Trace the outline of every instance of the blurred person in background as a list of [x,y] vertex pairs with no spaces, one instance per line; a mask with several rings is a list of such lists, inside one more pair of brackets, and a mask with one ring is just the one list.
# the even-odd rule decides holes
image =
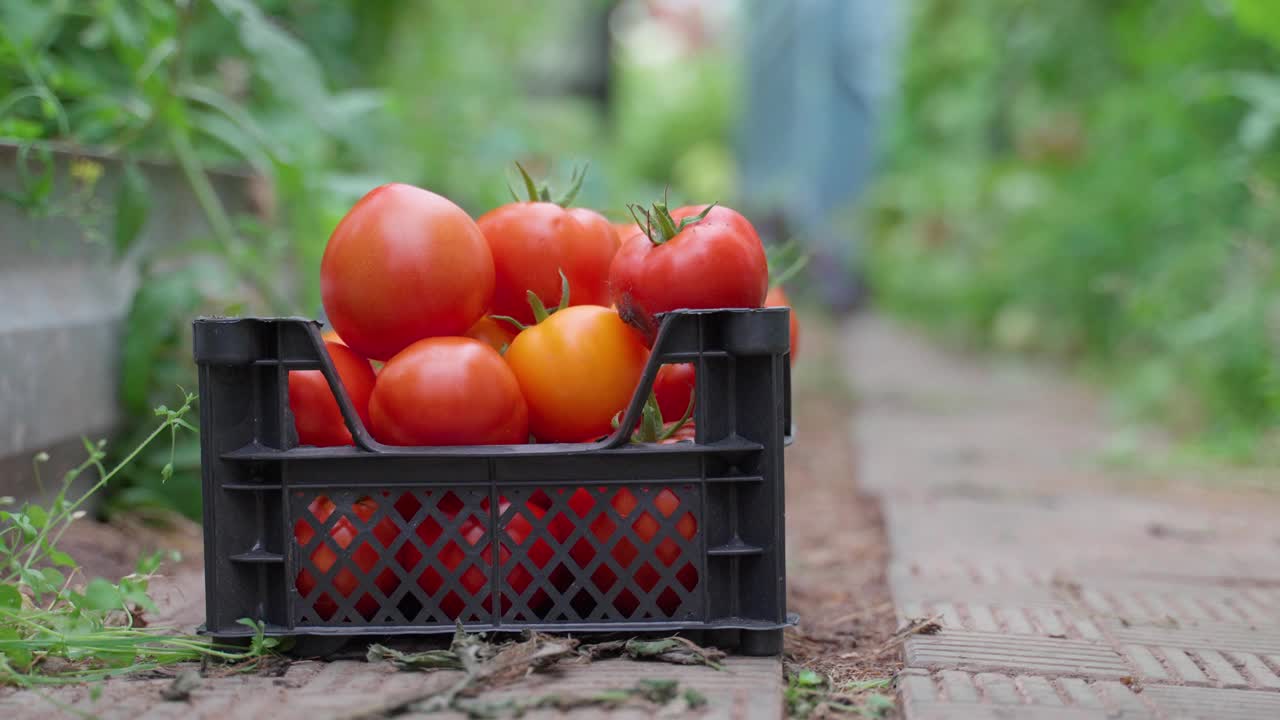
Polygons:
[[865,299],[865,289],[860,270],[858,240],[851,227],[837,227],[836,215],[854,202],[870,176],[875,152],[875,136],[884,102],[892,85],[904,0],[745,0],[742,12],[746,78],[738,149],[741,192],[746,209],[768,243],[794,239],[810,254],[809,275],[821,300],[837,313],[853,310]]

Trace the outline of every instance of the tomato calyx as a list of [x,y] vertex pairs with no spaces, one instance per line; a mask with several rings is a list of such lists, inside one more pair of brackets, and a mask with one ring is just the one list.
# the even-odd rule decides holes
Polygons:
[[[629,441],[636,444],[645,443],[661,443],[673,437],[683,428],[690,423],[695,405],[696,394],[691,393],[690,400],[682,416],[676,421],[664,424],[660,407],[658,403],[656,393],[651,390],[649,396],[642,409],[641,421]],[[620,420],[623,413],[619,412],[612,420],[612,426],[616,431],[620,426]]]
[[571,175],[570,187],[557,198],[553,199],[547,182],[536,183],[520,162],[516,161],[515,165],[521,177],[527,194],[527,198],[521,198],[514,188],[508,183],[508,189],[513,199],[517,202],[546,202],[553,203],[563,208],[568,208],[576,198],[580,191],[587,172],[590,166],[589,162],[574,168]]
[[654,245],[661,245],[671,240],[686,228],[703,220],[718,203],[713,202],[697,215],[684,218],[677,223],[664,200],[652,202],[652,210],[637,203],[632,203],[627,206],[636,224]]
[[[563,270],[558,270],[561,281],[561,300],[555,308],[549,310],[533,290],[527,290],[527,298],[535,319],[533,325],[541,323],[551,315],[569,306],[570,290],[569,281]],[[512,324],[520,331],[524,331],[530,326],[513,317],[505,315],[490,315],[489,317],[495,320]],[[506,354],[501,350],[499,354]]]

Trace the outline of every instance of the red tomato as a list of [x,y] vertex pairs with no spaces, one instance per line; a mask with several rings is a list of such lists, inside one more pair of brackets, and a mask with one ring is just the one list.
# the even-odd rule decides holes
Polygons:
[[653,388],[664,422],[674,422],[682,418],[690,406],[695,386],[696,374],[695,364],[689,363],[662,365],[654,381]]
[[[353,438],[346,426],[337,402],[321,371],[317,370],[289,371],[288,384],[288,398],[300,444],[319,446],[353,445]],[[375,380],[375,375],[368,361],[344,345],[327,341],[325,345],[343,386],[363,424],[368,428],[370,423],[368,406]]]
[[640,227],[632,222],[626,222],[622,223],[612,223],[611,225],[618,239],[619,244],[623,243],[633,235],[641,232]]
[[562,271],[570,285],[570,305],[608,304],[609,266],[618,248],[617,238],[607,220],[596,213],[582,208],[568,210],[550,202],[515,202],[500,207],[480,217],[478,224],[491,249],[496,273],[496,283],[492,307],[493,314],[511,316],[526,324],[534,321],[527,295],[532,290],[546,306],[553,307],[561,303]]
[[669,437],[661,441],[661,444],[673,444],[681,442],[692,442],[696,441],[696,428],[694,422],[688,422],[677,430]]
[[610,272],[610,286],[613,300],[622,318],[639,329],[651,344],[657,329],[654,315],[676,309],[737,308],[761,307],[768,289],[768,264],[761,241],[749,222],[735,211],[721,206],[712,207],[706,217],[679,230],[680,218],[694,216],[696,208],[681,209],[668,216],[662,204],[654,204],[653,239],[643,234],[634,235],[624,242],[614,259]]
[[417,446],[512,444],[528,442],[529,414],[516,377],[494,349],[476,339],[457,337],[421,339],[392,358],[378,374],[370,400],[371,431],[378,440],[387,444]]
[[790,362],[793,366],[798,356],[799,342],[799,320],[794,307],[792,307],[781,285],[770,289],[765,300],[765,307],[787,307],[791,308],[790,317]]
[[505,356],[528,403],[530,432],[541,442],[578,442],[585,438],[609,434],[612,430],[611,419],[630,401],[647,359],[647,351],[637,334],[622,321],[618,314],[605,307],[585,305],[558,310],[541,322],[521,332],[512,343]]
[[512,342],[519,331],[510,322],[496,320],[487,316],[482,318],[466,332],[466,336],[481,341],[500,352]]
[[322,333],[322,339],[326,342],[339,344],[345,346],[346,344],[334,330],[327,330]]
[[367,357],[385,361],[414,342],[425,337],[459,335],[467,331],[489,307],[494,287],[494,266],[489,247],[476,224],[461,208],[439,195],[405,184],[388,184],[375,189],[361,199],[340,222],[330,238],[321,264],[321,287],[324,309],[334,329],[353,350]]
[[[393,523],[385,520],[373,527],[372,532],[381,548],[371,545],[363,545],[351,554],[351,560],[359,574],[367,576],[376,565],[380,551],[390,547],[400,533]],[[327,496],[319,496],[307,507],[313,518],[300,519],[294,526],[294,537],[300,549],[312,542],[316,532],[311,522],[324,523],[337,507]],[[357,537],[357,529],[345,514],[329,530],[330,537],[339,548],[346,550]],[[323,574],[329,574],[339,557],[329,544],[320,544],[311,551],[310,559],[316,570]],[[357,589],[360,578],[348,567],[343,567],[331,579],[334,590],[348,599]],[[322,619],[328,620],[338,611],[337,600],[326,592],[313,599],[313,608]],[[377,507],[376,501],[367,497],[356,500],[351,509],[362,522],[367,523],[371,520]],[[383,603],[371,595],[362,595],[355,605],[355,610],[367,619],[371,619]],[[392,573],[382,572],[375,579],[375,587],[388,598],[398,587],[399,579]],[[295,581],[295,587],[303,597],[310,595],[318,583],[307,569],[302,569]]]

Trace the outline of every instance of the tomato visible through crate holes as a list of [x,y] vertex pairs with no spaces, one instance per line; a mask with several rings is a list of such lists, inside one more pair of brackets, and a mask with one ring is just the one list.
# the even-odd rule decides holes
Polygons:
[[321,262],[321,291],[325,314],[348,347],[367,357],[385,361],[414,342],[426,337],[459,335],[467,331],[489,307],[494,290],[494,267],[489,245],[473,220],[459,207],[442,196],[408,185],[391,183],[372,190],[353,206],[331,235]]
[[[687,207],[669,213],[663,203],[655,203],[648,217],[652,221],[646,229],[651,235],[641,233],[626,239],[615,257],[610,270],[611,298],[625,320],[640,330],[651,345],[657,332],[656,314],[679,309],[750,308],[761,307],[768,289],[768,264],[763,245],[751,224],[739,213],[723,206],[711,207],[702,219],[693,221],[705,207]],[[680,224],[685,218],[692,221],[681,229]]]
[[586,208],[567,208],[581,183],[581,174],[575,173],[575,186],[565,198],[552,203],[544,187],[539,191],[521,167],[531,198],[526,202],[518,201],[501,206],[481,216],[476,222],[490,246],[495,268],[495,287],[491,313],[513,317],[528,325],[535,320],[527,296],[531,290],[547,308],[559,305],[562,297],[561,272],[568,279],[571,305],[608,305],[608,282],[610,265],[619,243],[613,228],[606,218]]
[[[486,590],[491,581],[487,573],[491,563],[494,570],[509,573],[502,585],[517,597],[523,594],[531,584],[534,576],[518,563],[506,568],[512,557],[510,544],[524,547],[534,527],[524,512],[517,512],[504,522],[505,539],[499,541],[496,553],[492,550],[492,543],[487,541],[477,554],[468,557],[468,549],[476,547],[485,537],[490,505],[487,497],[479,503],[479,511],[464,518],[454,535],[446,537],[443,525],[429,516],[419,523],[415,532],[422,548],[430,548],[443,543],[436,552],[437,566],[426,565],[417,576],[417,584],[429,599],[438,604],[445,615],[456,620],[465,610],[466,598],[451,598],[445,590],[445,573],[458,575],[459,583],[470,596],[484,594],[481,604],[486,612],[492,610],[492,593]],[[407,542],[396,553],[395,560],[407,571],[414,571],[421,561],[422,550]],[[437,508],[448,522],[454,522],[465,509],[458,497],[447,494],[437,503]],[[531,498],[525,504],[525,511],[536,519],[541,519],[547,511],[547,505]],[[527,548],[526,553],[540,568],[550,559],[550,554]],[[536,592],[529,602],[535,613],[547,609],[539,604],[549,596]],[[498,518],[506,516],[512,504],[504,497],[499,497]],[[505,595],[499,611],[505,612],[514,598]]]
[[[353,445],[353,438],[346,425],[337,402],[322,371],[317,370],[289,371],[288,382],[288,399],[299,441],[302,445],[327,446]],[[375,384],[375,374],[368,361],[340,343],[329,341],[324,344],[346,393],[362,423],[369,428],[369,401]]]
[[[655,544],[654,553],[662,568],[654,568],[639,559],[640,551],[610,516],[598,505],[606,495],[577,487],[568,501],[575,522],[589,522],[589,533],[597,540],[594,544],[579,542],[570,548],[570,558],[581,568],[586,568],[596,557],[598,547],[605,549],[622,569],[632,574],[632,581],[643,594],[655,595],[659,612],[668,617],[675,616],[681,601],[675,591],[658,583],[662,574],[676,568],[674,581],[690,592],[698,585],[698,572],[684,557],[681,549],[668,535],[660,535],[663,520],[679,514],[674,525],[675,532],[686,541],[694,539],[698,523],[692,514],[682,509],[679,497],[669,487],[657,489],[653,504],[660,516],[656,518],[650,510],[638,511],[639,501],[631,488],[612,491],[609,503],[624,523],[628,523],[643,545]],[[612,605],[622,616],[630,618],[639,609],[639,600],[632,590],[626,588],[613,598]],[[612,570],[602,563],[590,576],[598,593],[605,597],[617,581]],[[558,582],[553,574],[552,579],[561,593],[568,589],[568,583]]]
[[[294,538],[300,554],[307,553],[315,570],[329,579],[333,590],[345,599],[357,592],[360,581],[372,573],[380,556],[390,547],[399,535],[399,531],[392,521],[385,519],[373,526],[372,533],[375,542],[363,542],[350,554],[350,564],[338,564],[339,554],[329,543],[320,543],[315,548],[307,549],[321,525],[330,519],[337,507],[327,496],[318,496],[308,506],[308,516],[298,520],[294,528]],[[329,530],[329,538],[342,550],[347,550],[357,539],[359,530],[344,512]],[[326,622],[338,611],[337,601],[329,590],[311,599],[313,611]],[[359,597],[354,606],[357,613],[369,621],[375,616],[384,601],[367,592]],[[363,497],[353,503],[349,512],[366,525],[372,520],[378,506],[373,498]],[[392,571],[385,569],[374,578],[374,586],[385,596],[390,596],[399,585],[399,580]],[[306,599],[317,586],[317,578],[305,568],[299,572],[295,582],[296,589]]]

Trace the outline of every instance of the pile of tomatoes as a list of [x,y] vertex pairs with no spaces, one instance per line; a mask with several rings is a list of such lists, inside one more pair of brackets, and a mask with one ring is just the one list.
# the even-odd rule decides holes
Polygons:
[[[655,338],[658,314],[678,309],[747,308],[788,304],[780,288],[771,289],[767,256],[757,232],[740,213],[720,205],[668,208],[662,203],[632,208],[637,224],[612,224],[597,212],[554,201],[522,171],[530,199],[500,206],[475,220],[446,197],[409,185],[389,183],[366,194],[343,218],[329,240],[321,265],[322,300],[333,331],[326,334],[326,347],[341,382],[364,426],[382,444],[405,446],[521,444],[532,442],[592,442],[610,434],[634,393]],[[319,371],[292,371],[289,378],[289,400],[300,444],[321,446],[351,445],[353,440],[326,380]],[[692,441],[694,428],[688,423],[696,379],[693,365],[667,365],[659,373],[646,418],[658,417],[663,442]],[[354,530],[339,522],[329,535],[343,549],[353,540]],[[321,573],[328,573],[337,555],[323,552],[312,561]],[[429,570],[418,583],[429,596],[441,587]],[[300,545],[312,544],[314,531],[304,523],[294,533]],[[306,597],[316,581],[304,569],[296,587]],[[320,522],[336,509],[326,500],[312,511]],[[372,509],[359,503],[349,514],[367,521]],[[519,544],[529,527],[502,528]],[[352,579],[334,586],[345,596],[355,587]],[[791,331],[793,361],[798,327],[793,313]],[[474,594],[487,584],[482,578],[466,589]],[[389,579],[378,588],[389,595],[396,584]],[[678,529],[689,540],[695,525]],[[654,541],[656,524],[641,540]],[[538,518],[547,508],[527,507]],[[377,538],[388,548],[395,536]],[[317,610],[332,614],[332,601]]]
[[[658,314],[676,309],[745,308],[788,304],[780,288],[770,289],[767,256],[753,226],[738,212],[722,206],[641,209],[645,225],[614,225],[594,210],[562,207],[530,184],[533,200],[503,205],[474,220],[456,204],[432,192],[404,184],[381,185],[362,198],[342,220],[329,240],[320,269],[323,304],[332,326],[325,345],[360,419],[379,443],[404,446],[519,444],[530,442],[591,442],[612,432],[614,419],[632,398],[656,333]],[[300,443],[321,446],[352,444],[352,437],[320,371],[294,371],[289,377],[289,399]],[[664,421],[676,422],[688,414],[695,380],[692,365],[663,367],[653,390]],[[792,355],[794,359],[797,325],[792,316]]]

